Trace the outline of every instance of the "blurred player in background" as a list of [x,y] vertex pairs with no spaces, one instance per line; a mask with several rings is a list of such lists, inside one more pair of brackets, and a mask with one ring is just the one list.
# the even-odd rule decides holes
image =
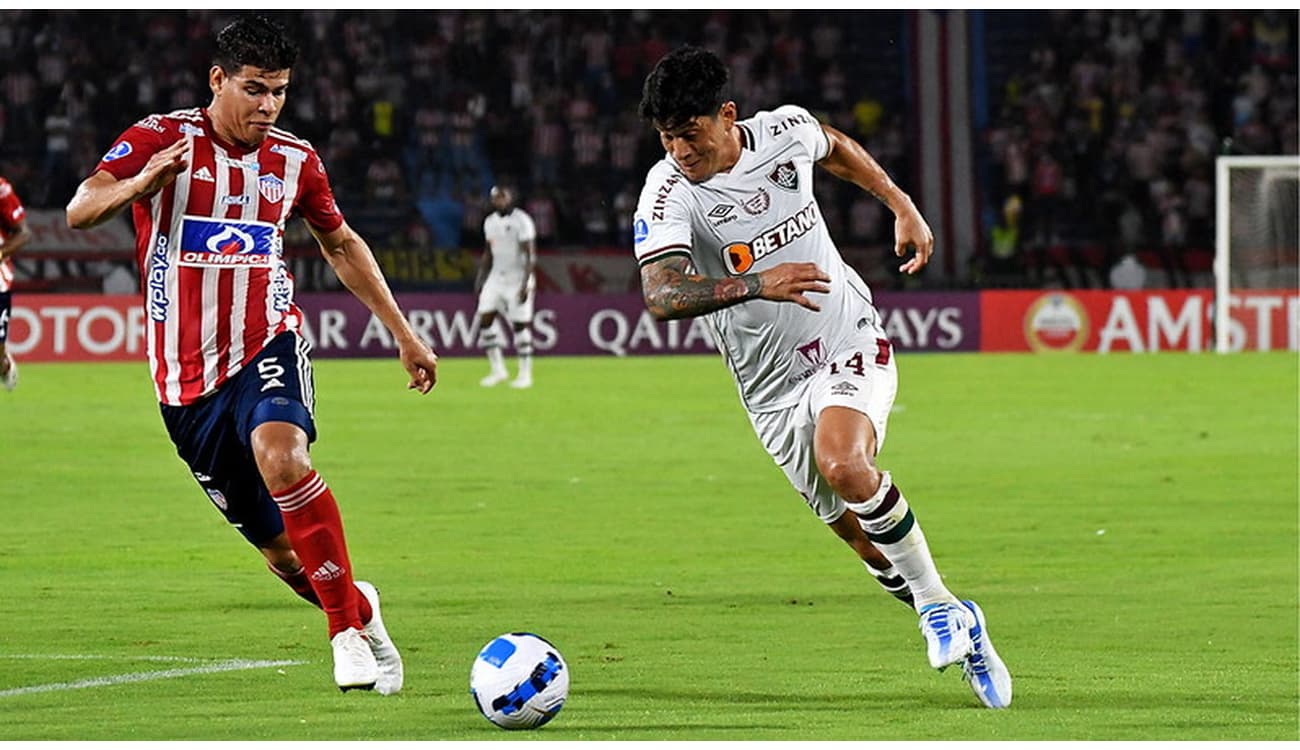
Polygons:
[[16,362],[6,348],[11,308],[11,292],[14,276],[11,258],[31,239],[32,233],[27,227],[25,209],[12,185],[0,176],[0,384],[9,392],[17,386],[18,370]]
[[987,707],[1002,708],[1011,702],[1011,677],[992,646],[982,612],[973,602],[960,600],[947,589],[934,564],[920,525],[898,487],[875,463],[898,386],[893,351],[867,285],[842,259],[826,228],[812,188],[815,164],[871,193],[895,212],[896,253],[916,252],[900,269],[913,274],[925,267],[934,247],[932,233],[912,201],[858,143],[792,104],[742,120],[728,94],[729,71],[717,56],[700,48],[683,47],[663,57],[645,81],[640,111],[658,132],[667,156],[648,173],[634,220],[634,240],[647,308],[659,319],[707,316],[758,437],[814,512],[856,552],[883,587],[916,609],[931,665],[939,670],[959,662],[975,694]]
[[536,232],[533,220],[526,212],[516,207],[513,189],[493,186],[490,196],[493,210],[484,220],[485,251],[481,260],[476,280],[476,290],[478,294],[479,344],[485,351],[491,367],[490,373],[479,382],[486,387],[495,386],[508,378],[502,350],[504,345],[501,327],[496,324],[498,314],[503,315],[513,327],[514,344],[518,358],[518,374],[510,384],[513,388],[527,388],[532,386],[533,339],[531,325],[534,312],[535,288]]
[[332,492],[313,468],[308,446],[316,438],[312,368],[292,279],[281,256],[285,221],[301,214],[339,278],[389,329],[398,345],[400,361],[410,376],[408,387],[425,394],[435,385],[436,357],[416,335],[400,311],[366,242],[346,223],[337,206],[324,167],[312,145],[276,127],[298,50],[279,25],[259,16],[235,20],[218,34],[216,59],[208,74],[212,98],[209,106],[148,116],[121,134],[66,207],[69,226],[91,228],[132,206],[147,321],[147,349],[164,423],[180,454],[211,501],[265,557],[271,570],[327,615],[336,683],[342,690],[374,688],[387,695],[398,691],[403,681],[401,658],[384,628],[375,587],[353,578],[339,510]]

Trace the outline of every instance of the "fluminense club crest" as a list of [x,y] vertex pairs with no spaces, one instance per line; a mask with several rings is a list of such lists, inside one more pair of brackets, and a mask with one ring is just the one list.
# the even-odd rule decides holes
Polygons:
[[794,192],[798,190],[799,184],[798,172],[793,161],[787,161],[776,165],[773,171],[768,175],[768,179],[779,188]]

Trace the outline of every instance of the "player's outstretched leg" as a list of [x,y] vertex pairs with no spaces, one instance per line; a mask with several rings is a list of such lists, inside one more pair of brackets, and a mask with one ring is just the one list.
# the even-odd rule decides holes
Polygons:
[[974,601],[965,600],[961,603],[974,616],[975,624],[971,629],[972,651],[963,664],[963,672],[974,693],[986,707],[997,709],[1009,707],[1012,699],[1012,677],[994,648],[983,612]]
[[279,507],[292,548],[301,560],[328,620],[330,637],[334,655],[336,684],[343,690],[373,688],[379,677],[378,665],[362,632],[364,611],[362,595],[353,582],[341,518],[333,494],[320,476],[313,470],[288,488],[272,493],[272,498]]
[[[361,631],[378,666],[379,674],[374,690],[386,696],[399,692],[403,684],[403,667],[400,654],[393,643],[384,624],[379,605],[379,592],[371,583],[364,581],[355,581],[360,619],[363,624]],[[290,548],[286,537],[276,552],[281,565],[267,561],[268,568],[300,597],[318,608],[322,608],[320,601],[304,569]],[[289,568],[290,572],[281,571],[280,566]]]
[[372,614],[362,630],[378,665],[379,676],[374,688],[381,694],[390,695],[399,692],[403,686],[404,676],[401,656],[388,634],[381,615],[379,592],[373,584],[365,581],[356,581],[355,585],[369,604]]
[[934,668],[941,669],[965,659],[972,649],[970,629],[976,624],[974,617],[944,585],[930,554],[924,534],[901,491],[894,485],[889,472],[882,472],[879,488],[865,503],[847,503],[870,540],[891,561],[911,591],[916,609],[920,616],[919,627],[927,646],[927,657]]

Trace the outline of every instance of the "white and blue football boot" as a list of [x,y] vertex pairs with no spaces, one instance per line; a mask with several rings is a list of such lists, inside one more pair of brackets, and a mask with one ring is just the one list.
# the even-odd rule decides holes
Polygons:
[[990,638],[983,612],[975,602],[967,600],[962,603],[975,619],[975,624],[970,631],[972,650],[963,665],[963,672],[974,693],[986,707],[997,709],[1009,707],[1012,699],[1012,678],[1007,668],[996,652]]
[[920,613],[919,627],[927,645],[927,656],[932,667],[941,670],[955,663],[965,660],[973,649],[971,631],[976,621],[970,610],[959,604],[943,602],[924,606]]

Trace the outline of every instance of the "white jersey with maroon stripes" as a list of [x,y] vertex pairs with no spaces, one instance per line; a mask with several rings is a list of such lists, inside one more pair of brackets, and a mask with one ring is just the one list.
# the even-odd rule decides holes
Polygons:
[[634,247],[640,266],[674,255],[688,256],[696,272],[707,277],[724,278],[760,272],[785,262],[813,262],[831,278],[829,293],[806,295],[822,308],[817,313],[794,303],[754,299],[708,314],[714,337],[733,374],[747,410],[758,413],[786,408],[799,401],[798,387],[821,368],[864,327],[880,328],[869,288],[856,271],[846,264],[830,237],[813,193],[814,164],[829,153],[829,140],[818,121],[804,109],[789,105],[737,122],[742,142],[740,159],[730,170],[699,183],[691,183],[668,156],[649,170],[634,219]]
[[147,349],[158,399],[168,405],[188,405],[217,390],[279,333],[300,328],[303,316],[294,302],[294,283],[281,254],[285,222],[296,213],[321,232],[333,231],[343,223],[321,161],[309,143],[274,127],[259,147],[249,150],[219,139],[205,110],[197,108],[146,117],[121,135],[96,167],[122,180],[138,174],[154,153],[183,138],[191,142],[187,167],[171,184],[133,204],[133,215],[146,318]]

